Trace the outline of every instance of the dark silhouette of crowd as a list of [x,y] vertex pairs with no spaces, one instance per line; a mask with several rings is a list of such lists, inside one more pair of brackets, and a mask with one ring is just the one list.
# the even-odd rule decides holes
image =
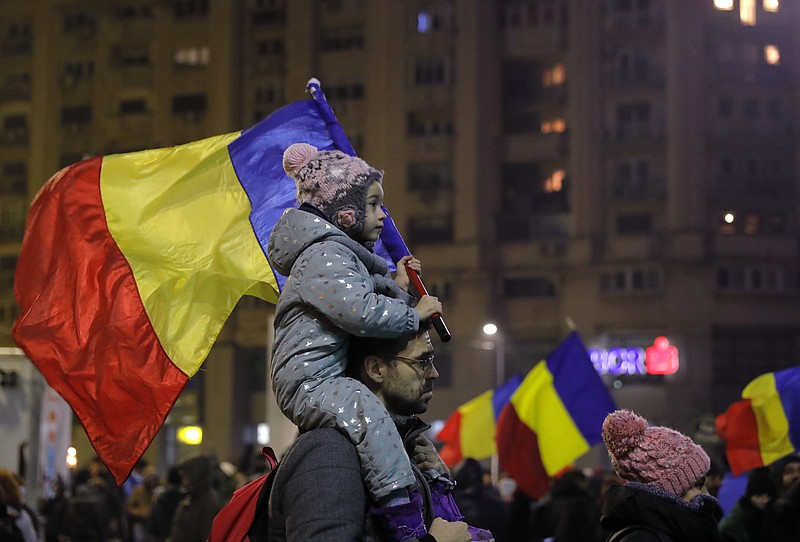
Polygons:
[[[721,509],[714,500],[724,469],[711,465],[704,451],[686,436],[665,427],[649,427],[645,421],[629,411],[619,411],[605,420],[604,435],[615,472],[570,468],[552,480],[548,493],[535,500],[521,492],[507,475],[493,481],[485,465],[469,457],[452,470],[456,484],[453,494],[468,524],[492,531],[497,542],[605,542],[646,541],[800,542],[800,454],[789,455],[767,467],[748,472],[745,491],[720,522]],[[0,467],[0,542],[205,542],[214,517],[235,489],[263,473],[266,466],[256,461],[257,451],[248,449],[238,468],[230,464],[221,464],[212,456],[196,454],[169,468],[162,478],[144,461],[140,461],[125,484],[118,489],[105,466],[97,459],[73,472],[70,481],[58,480],[48,499],[40,501],[35,510],[25,503],[23,481],[18,475]],[[680,526],[691,525],[692,531],[682,532]]]

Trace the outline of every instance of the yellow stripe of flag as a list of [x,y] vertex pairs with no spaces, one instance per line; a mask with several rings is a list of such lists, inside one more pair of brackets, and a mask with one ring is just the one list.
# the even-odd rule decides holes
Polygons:
[[756,419],[759,444],[763,464],[768,465],[795,450],[789,436],[789,423],[779,394],[776,388],[775,373],[768,373],[758,377],[747,385],[742,393],[742,398],[751,400],[751,407]]
[[530,371],[511,399],[521,421],[536,433],[542,463],[549,476],[553,476],[571,463],[576,458],[587,452],[590,447],[571,418],[553,385],[553,376],[549,371],[545,361],[541,361]]
[[240,135],[234,133],[214,137],[180,146],[105,157],[102,164],[100,185],[109,231],[130,265],[147,314],[162,345],[173,363],[190,376],[196,373],[233,308],[245,292],[274,303],[277,299],[277,283],[249,222],[250,203],[235,174],[228,155],[227,145]]

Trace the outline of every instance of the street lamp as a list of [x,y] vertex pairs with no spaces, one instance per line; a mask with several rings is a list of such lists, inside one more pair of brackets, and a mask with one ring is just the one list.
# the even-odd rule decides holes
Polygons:
[[490,322],[485,324],[483,327],[483,333],[492,339],[492,348],[495,352],[495,365],[496,387],[500,386],[504,383],[505,377],[505,344],[503,335],[496,324]]
[[[483,325],[483,333],[491,338],[491,344],[495,353],[495,369],[496,383],[495,387],[498,388],[504,383],[505,377],[505,344],[504,337],[496,324],[490,322]],[[499,461],[496,452],[491,459],[491,480],[496,484],[499,479]]]

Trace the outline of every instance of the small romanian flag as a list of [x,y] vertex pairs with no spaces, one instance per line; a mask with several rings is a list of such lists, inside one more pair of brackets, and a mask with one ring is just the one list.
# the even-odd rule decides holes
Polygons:
[[606,415],[616,409],[614,402],[591,362],[587,352],[577,333],[573,331],[546,360],[540,362],[530,371],[503,410],[498,421],[497,442],[500,465],[516,480],[520,489],[532,498],[539,498],[548,490],[550,478],[570,465],[594,445],[602,441],[601,428]]
[[[68,402],[82,423],[95,450],[120,485],[152,441],[190,377],[197,373],[236,303],[245,293],[275,303],[284,278],[272,272],[265,256],[269,234],[284,209],[296,206],[296,184],[282,171],[282,153],[291,143],[306,142],[324,150],[335,148],[354,154],[315,80],[308,84],[315,98],[289,104],[248,130],[173,147],[89,159],[58,171],[42,188],[31,205],[16,273],[15,295],[22,311],[14,326],[13,337],[51,385]],[[408,253],[398,234],[388,222],[383,232]],[[382,244],[375,251],[391,261]]]
[[454,467],[464,459],[469,457],[480,460],[496,455],[495,429],[497,417],[523,379],[517,375],[500,387],[493,390],[489,390],[460,406],[448,419],[443,427],[435,437],[444,444],[440,452],[441,459],[450,467]]
[[718,416],[716,421],[717,433],[726,440],[726,455],[732,472],[735,476],[755,468],[769,465],[786,455],[800,449],[800,366],[780,371],[761,375],[748,384],[742,392],[743,399],[731,405],[725,413]]

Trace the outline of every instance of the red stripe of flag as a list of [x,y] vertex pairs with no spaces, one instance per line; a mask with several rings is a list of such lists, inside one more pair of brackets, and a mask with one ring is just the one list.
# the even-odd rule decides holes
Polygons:
[[757,422],[752,408],[750,398],[733,403],[726,412],[716,417],[716,430],[718,435],[726,440],[726,454],[732,473],[736,476],[751,469],[763,466],[763,460],[760,449]]
[[549,488],[549,477],[541,461],[536,433],[520,420],[513,403],[509,403],[501,412],[497,425],[497,441],[498,457],[500,465],[509,472],[512,472],[520,490],[533,499],[537,499],[544,495]]
[[[189,378],[172,363],[162,348],[145,311],[131,268],[108,231],[99,185],[102,158],[94,158],[61,170],[38,194],[31,207],[15,279],[15,294],[23,313],[14,326],[13,337],[42,373],[48,382],[73,407],[97,453],[110,468],[117,483],[122,483],[151,442]],[[98,317],[88,320],[73,315],[74,308],[89,306]],[[137,349],[124,348],[125,344],[136,344]]]

